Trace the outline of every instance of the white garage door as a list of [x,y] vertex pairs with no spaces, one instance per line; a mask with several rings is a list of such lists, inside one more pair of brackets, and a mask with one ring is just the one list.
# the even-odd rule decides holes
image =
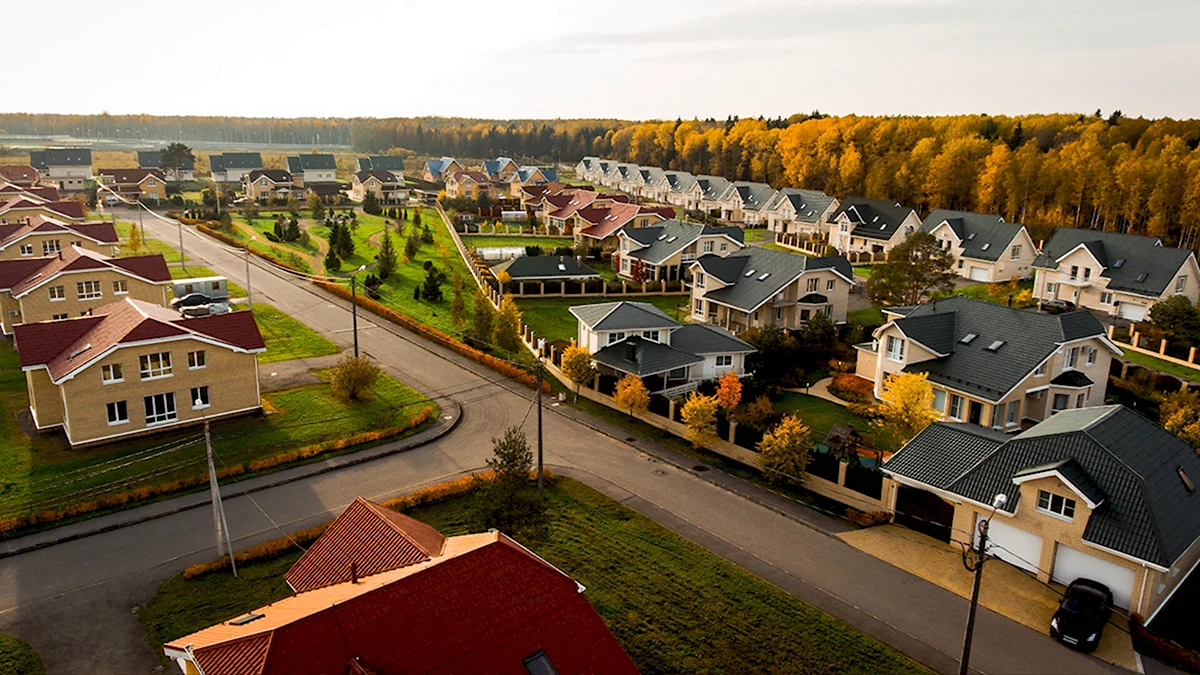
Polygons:
[[[1003,516],[992,518],[989,528],[989,552],[1008,563],[1036,574],[1041,555],[1042,543],[1041,536],[1027,532],[1002,521]],[[978,525],[975,526],[976,546],[978,542]]]
[[1135,577],[1135,570],[1108,561],[1079,550],[1060,544],[1057,547],[1052,575],[1053,581],[1066,585],[1078,578],[1087,578],[1107,585],[1113,593],[1114,604],[1122,608],[1129,608]]
[[1146,307],[1141,305],[1122,302],[1120,306],[1119,311],[1119,317],[1133,321],[1141,321],[1145,320],[1146,314]]
[[970,267],[970,276],[971,280],[985,282],[989,281],[989,276],[987,268],[977,267]]

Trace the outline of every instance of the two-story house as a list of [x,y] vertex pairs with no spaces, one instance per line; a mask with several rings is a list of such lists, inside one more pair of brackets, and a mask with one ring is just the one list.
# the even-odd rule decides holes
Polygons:
[[161,169],[168,180],[173,181],[191,181],[195,179],[194,173],[195,157],[187,157],[183,160],[181,168],[177,169],[173,167],[168,169],[162,169],[162,151],[156,150],[154,151],[137,151],[138,166],[142,169]]
[[268,203],[284,201],[293,196],[299,198],[302,192],[299,186],[295,185],[292,174],[288,171],[277,169],[256,169],[243,175],[242,180],[242,189],[246,198],[263,203]]
[[600,375],[618,378],[630,373],[642,379],[650,392],[670,396],[694,389],[699,382],[718,378],[731,371],[740,376],[745,375],[745,356],[756,351],[753,347],[721,328],[702,324],[681,324],[650,303],[624,301],[620,302],[572,306],[569,311],[577,318],[577,344],[590,352]]
[[216,183],[242,183],[244,175],[255,170],[264,169],[261,154],[257,152],[228,152],[221,154],[213,154],[208,156],[211,178]]
[[90,149],[72,148],[52,148],[30,152],[30,165],[40,173],[42,182],[55,185],[60,190],[66,192],[78,192],[84,190],[88,181],[92,179],[92,155]]
[[641,179],[640,168],[637,164],[619,163],[616,169],[616,188],[628,194],[635,194]]
[[52,201],[30,193],[33,189],[17,194],[0,197],[0,224],[26,224],[42,219],[73,223],[81,223],[85,221],[83,206],[80,202],[72,200]]
[[869,254],[872,261],[882,262],[888,253],[919,228],[922,223],[914,210],[893,201],[848,196],[830,216],[830,244],[841,254]]
[[723,177],[710,175],[697,175],[692,189],[693,193],[690,200],[697,205],[697,209],[714,216],[727,220],[731,220],[732,212],[729,206],[729,193],[734,190],[733,184]]
[[86,315],[103,305],[127,297],[161,306],[168,306],[171,275],[162,255],[111,258],[78,246],[71,246],[51,256],[0,260],[0,328],[5,335],[11,334],[15,325],[65,319]]
[[663,221],[675,214],[668,208],[646,207],[620,201],[600,195],[591,206],[579,209],[565,220],[569,231],[573,231],[575,243],[585,242],[590,246],[598,246],[605,250],[613,250],[620,247],[619,234],[629,229],[643,228]]
[[112,222],[75,223],[49,219],[38,216],[26,222],[0,224],[0,260],[6,260],[55,255],[73,245],[108,256],[116,256],[119,249],[119,240]]
[[223,417],[254,412],[261,409],[257,358],[266,348],[251,312],[236,312],[185,319],[177,312],[127,297],[94,310],[90,315],[57,322],[29,323],[15,327],[15,343],[26,379],[33,421],[39,430],[61,428],[71,446],[89,445]]
[[368,171],[384,171],[393,175],[395,179],[399,181],[402,187],[406,178],[404,176],[405,166],[403,158],[397,155],[372,155],[367,157],[361,157],[357,159],[357,172]]
[[575,178],[583,181],[594,182],[598,174],[598,171],[600,158],[596,156],[584,156],[576,165],[574,169]]
[[41,185],[29,186],[22,186],[15,183],[2,183],[0,187],[0,204],[6,203],[14,197],[22,197],[38,203],[57,202],[61,200],[57,187]]
[[493,184],[500,185],[509,185],[520,167],[510,158],[506,157],[498,157],[492,160],[487,160],[483,162],[482,171]]
[[821,191],[792,188],[783,188],[777,192],[773,200],[767,207],[767,224],[777,244],[797,248],[801,247],[801,237],[807,238],[805,243],[824,243],[828,242],[829,221],[832,214],[838,210],[841,202]]
[[700,206],[700,200],[702,192],[695,189],[697,178],[690,173],[679,171],[665,171],[660,183],[656,188],[659,192],[665,194],[665,201],[669,204],[681,207],[686,210],[698,210]]
[[735,226],[712,226],[671,219],[651,225],[622,229],[618,234],[620,245],[614,258],[619,276],[628,279],[642,278],[646,281],[683,281],[693,262],[706,254],[725,256],[742,249],[744,245],[744,230]]
[[522,187],[529,185],[546,184],[559,182],[555,169],[532,166],[520,166],[512,176],[508,184],[507,194],[518,194]]
[[1190,250],[1165,247],[1159,239],[1145,236],[1083,229],[1059,228],[1034,262],[1035,276],[1033,297],[1041,300],[1062,299],[1104,314],[1134,321],[1145,320],[1152,306],[1175,295],[1185,295],[1194,305],[1200,297],[1200,271],[1196,257]]
[[336,161],[334,155],[321,153],[291,155],[286,158],[288,172],[292,174],[293,180],[298,187],[306,187],[313,184],[322,183],[336,183]]
[[1027,279],[1033,276],[1033,263],[1037,255],[1033,241],[1024,225],[1007,222],[998,215],[940,209],[934,209],[922,223],[919,231],[933,235],[942,248],[952,254],[955,262],[954,269],[959,276],[976,281],[992,283],[1008,281],[1013,278]]
[[485,173],[478,171],[458,171],[445,178],[445,187],[447,196],[453,199],[478,199],[482,196],[490,196],[492,192],[492,184]]
[[1062,410],[1103,405],[1111,358],[1123,352],[1108,339],[1104,326],[1087,310],[1050,315],[957,296],[917,306],[884,309],[887,322],[873,332],[873,341],[857,345],[856,374],[874,383],[875,395],[880,398],[888,376],[900,372],[925,372],[934,390],[933,408],[945,418],[1005,430],[1017,430],[1024,420],[1040,421]]
[[729,191],[725,202],[722,206],[722,210],[729,213],[728,219],[732,222],[741,222],[748,226],[766,225],[769,220],[769,207],[775,203],[778,191],[765,183],[742,181],[735,181],[732,185],[733,189]]
[[130,202],[144,201],[156,204],[167,201],[166,184],[166,175],[158,168],[140,169],[99,169],[96,173],[96,179],[98,183],[114,191],[121,197]]
[[638,172],[638,177],[635,182],[633,194],[657,202],[665,202],[666,193],[663,168],[641,166]]
[[715,250],[707,252],[691,263],[691,295],[693,320],[726,328],[736,333],[749,328],[769,326],[798,329],[819,312],[839,324],[846,320],[850,291],[853,286],[853,271],[848,261],[842,256],[816,258],[758,247],[748,247],[725,255]]
[[445,181],[445,179],[457,172],[466,171],[465,167],[456,159],[449,157],[443,157],[439,159],[432,159],[425,162],[422,177],[427,182],[435,182],[440,183]]
[[383,170],[359,170],[352,178],[350,193],[350,199],[361,203],[368,195],[372,195],[382,203],[391,203],[406,202],[408,198],[408,192],[405,181],[392,172]]
[[[1200,555],[1200,511],[1194,503],[1200,460],[1189,445],[1142,416],[1117,404],[1062,412],[1017,435],[1009,437],[971,424],[934,422],[881,466],[897,484],[886,497],[898,523],[936,516],[944,534],[940,537],[977,545],[979,522],[989,518],[988,535],[989,553],[1036,576],[1041,582],[1067,585],[1080,577],[1098,581],[1110,588],[1115,606],[1153,619],[1195,567]],[[998,493],[1008,498],[994,513],[991,504]]]

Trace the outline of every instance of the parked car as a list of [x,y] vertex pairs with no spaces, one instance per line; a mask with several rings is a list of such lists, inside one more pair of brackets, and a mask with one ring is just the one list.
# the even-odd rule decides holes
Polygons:
[[1052,299],[1041,303],[1040,308],[1041,310],[1051,314],[1059,314],[1068,311],[1073,311],[1076,305],[1070,301],[1058,299]]
[[1105,584],[1084,578],[1077,578],[1068,587],[1059,608],[1055,613],[1050,623],[1050,635],[1067,646],[1083,651],[1090,652],[1096,649],[1101,638],[1105,626],[1111,617],[1113,598],[1111,590]]
[[109,194],[104,197],[104,204],[107,206],[116,206],[121,204],[122,200],[117,196],[112,194]]
[[171,300],[171,304],[172,308],[180,309],[190,307],[195,307],[212,303],[215,299],[202,293],[191,293]]

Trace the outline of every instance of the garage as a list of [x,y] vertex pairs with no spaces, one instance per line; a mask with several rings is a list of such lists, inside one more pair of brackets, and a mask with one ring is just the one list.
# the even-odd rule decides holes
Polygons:
[[[1008,524],[997,518],[992,518],[989,527],[989,553],[1019,568],[1036,574],[1041,556],[1042,544],[1042,537]],[[978,524],[980,517],[977,513],[975,533],[976,547],[978,544]]]
[[974,281],[985,282],[989,282],[989,274],[987,268],[971,266],[970,271],[970,279]]
[[896,523],[946,542],[951,541],[952,528],[954,512],[954,505],[928,491],[901,484],[898,488],[894,519]]
[[1100,558],[1093,555],[1059,543],[1057,547],[1052,575],[1053,581],[1066,585],[1078,578],[1087,578],[1107,585],[1113,593],[1115,606],[1127,609],[1130,605],[1132,591],[1135,579],[1135,570]]
[[1139,322],[1145,320],[1146,314],[1146,307],[1141,305],[1122,302],[1119,308],[1119,314],[1120,318],[1127,319],[1131,321]]

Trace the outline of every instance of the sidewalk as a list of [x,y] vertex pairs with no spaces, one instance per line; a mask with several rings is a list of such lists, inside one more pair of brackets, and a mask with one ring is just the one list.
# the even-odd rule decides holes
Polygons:
[[785,388],[785,391],[809,395],[816,397],[821,398],[839,405],[845,407],[847,402],[835,396],[827,390],[832,381],[832,377],[828,377],[817,382],[811,385],[807,389],[803,388]]

